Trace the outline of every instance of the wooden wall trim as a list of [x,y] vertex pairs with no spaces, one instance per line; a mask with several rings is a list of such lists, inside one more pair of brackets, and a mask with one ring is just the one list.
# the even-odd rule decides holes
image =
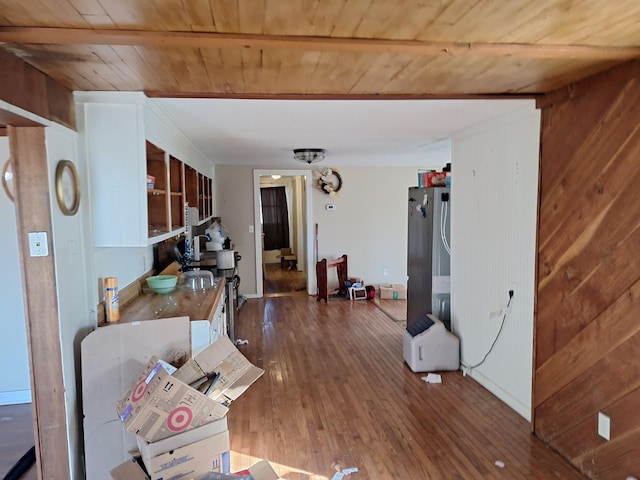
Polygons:
[[625,79],[631,76],[640,77],[640,60],[633,60],[591,76],[579,82],[558,89],[536,97],[536,104],[537,108],[542,109],[554,104],[559,104],[576,98],[589,93],[601,86],[603,82],[609,83]]
[[72,92],[64,86],[0,47],[0,98],[8,103],[51,121],[59,123],[75,130],[75,109]]
[[[16,207],[19,245],[20,250],[28,348],[29,352],[38,479],[61,479],[70,478],[70,472],[64,386],[54,262],[48,171],[44,127],[9,127],[8,131],[16,181]],[[30,257],[28,232],[47,232],[49,256]]]

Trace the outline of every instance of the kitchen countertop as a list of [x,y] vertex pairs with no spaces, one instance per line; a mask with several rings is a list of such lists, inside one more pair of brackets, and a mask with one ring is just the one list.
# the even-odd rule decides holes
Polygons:
[[[125,305],[120,307],[120,323],[128,323],[140,321],[183,316],[187,316],[192,320],[211,320],[223,294],[225,285],[225,278],[215,277],[218,282],[216,287],[208,290],[200,291],[195,291],[178,287],[173,292],[166,294],[159,294],[151,292],[145,287],[139,295]],[[174,263],[165,269],[161,274],[171,274],[180,275],[178,263]],[[99,326],[111,325],[108,322]]]

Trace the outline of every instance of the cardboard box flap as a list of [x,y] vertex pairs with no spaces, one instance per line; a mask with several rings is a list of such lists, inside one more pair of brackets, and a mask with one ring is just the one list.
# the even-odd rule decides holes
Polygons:
[[218,376],[208,395],[211,399],[226,400],[236,400],[252,384],[264,374],[264,370],[253,365],[237,349],[228,337],[223,336],[180,368],[173,376],[185,383],[192,383],[206,375],[216,372]]
[[263,460],[253,465],[253,466],[248,469],[250,473],[254,478],[256,480],[279,480],[279,477],[270,464],[267,460]]
[[154,442],[224,417],[229,409],[170,375],[166,372],[156,357],[152,357],[150,361],[117,404],[116,409],[125,429],[149,442]]
[[149,480],[149,478],[134,458],[130,460],[125,462],[110,471],[111,476],[113,480]]

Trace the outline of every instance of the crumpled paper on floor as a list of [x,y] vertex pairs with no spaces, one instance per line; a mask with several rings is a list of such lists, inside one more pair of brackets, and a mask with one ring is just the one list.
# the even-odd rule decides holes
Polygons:
[[427,383],[442,383],[442,379],[440,374],[430,373],[426,376],[420,378]]

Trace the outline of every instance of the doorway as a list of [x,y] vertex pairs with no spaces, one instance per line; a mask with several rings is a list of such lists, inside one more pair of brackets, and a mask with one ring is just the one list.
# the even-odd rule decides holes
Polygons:
[[[308,275],[312,271],[313,245],[311,231],[311,185],[312,172],[305,170],[254,170],[255,247],[256,255],[256,281],[258,297],[271,296],[309,295],[313,288],[312,283],[315,279],[315,275]],[[269,228],[264,228],[262,193],[263,188],[284,188],[287,208],[288,246],[284,246],[287,242],[277,245],[264,242],[264,234],[270,232]]]

